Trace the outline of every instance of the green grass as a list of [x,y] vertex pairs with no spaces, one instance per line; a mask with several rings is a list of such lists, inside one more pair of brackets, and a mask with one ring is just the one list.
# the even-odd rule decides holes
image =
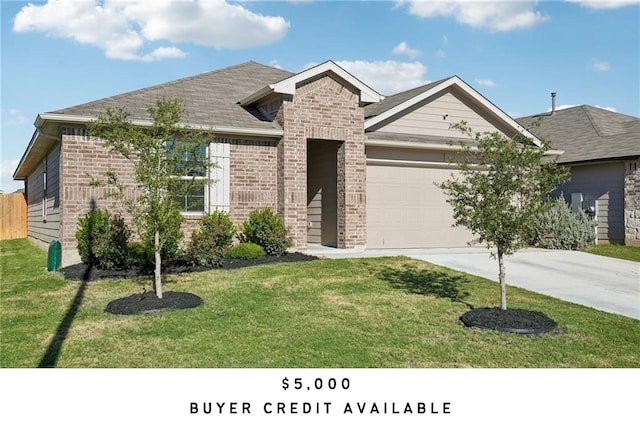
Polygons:
[[610,257],[626,260],[632,260],[630,261],[640,262],[640,247],[627,246],[621,245],[596,245],[591,247],[586,250],[588,253]]
[[515,288],[509,288],[510,307],[542,310],[561,324],[557,333],[534,337],[463,328],[458,319],[469,307],[495,306],[499,299],[498,284],[405,257],[331,260],[260,266],[228,271],[221,270],[166,277],[165,291],[189,291],[202,297],[206,304],[194,309],[141,316],[119,316],[103,313],[107,302],[137,292],[150,281],[114,280],[83,283],[63,280],[59,273],[46,272],[46,253],[24,240],[0,242],[0,367],[35,367],[42,363],[62,367],[468,367],[640,367],[640,328],[637,320],[598,311]]

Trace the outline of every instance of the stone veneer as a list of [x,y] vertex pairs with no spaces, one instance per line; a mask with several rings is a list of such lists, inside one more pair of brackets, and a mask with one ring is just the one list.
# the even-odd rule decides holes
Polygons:
[[276,119],[284,129],[284,135],[277,148],[278,160],[277,201],[278,213],[284,218],[285,224],[290,231],[296,249],[305,249],[307,244],[307,142],[315,140],[328,140],[342,142],[337,159],[338,172],[337,219],[338,248],[349,248],[366,244],[366,166],[364,124],[364,109],[359,107],[359,95],[329,76],[324,75],[300,85],[293,96],[283,100]]
[[640,246],[640,160],[630,161],[625,163],[624,197],[625,233],[625,244],[629,245]]

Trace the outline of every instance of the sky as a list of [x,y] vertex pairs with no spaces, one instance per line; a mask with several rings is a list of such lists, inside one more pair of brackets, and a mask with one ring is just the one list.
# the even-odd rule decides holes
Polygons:
[[331,59],[378,92],[386,96],[455,74],[513,118],[550,111],[550,92],[557,92],[557,108],[586,104],[640,117],[640,0],[488,1],[320,1],[142,0],[91,0],[1,1],[1,69],[0,191],[11,192],[24,186],[11,178],[33,134],[36,115],[252,60],[294,72]]

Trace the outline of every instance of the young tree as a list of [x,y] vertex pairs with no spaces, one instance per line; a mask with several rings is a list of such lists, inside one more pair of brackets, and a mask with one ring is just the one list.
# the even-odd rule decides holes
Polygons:
[[438,185],[448,196],[448,202],[453,208],[455,222],[453,226],[464,226],[478,237],[474,242],[485,243],[488,248],[496,247],[499,267],[499,280],[501,292],[501,310],[507,309],[504,257],[527,245],[532,234],[535,217],[549,208],[553,203],[547,195],[568,178],[568,171],[552,161],[543,161],[543,157],[550,146],[549,141],[542,141],[542,146],[537,146],[532,140],[520,135],[513,138],[509,138],[498,132],[474,134],[465,121],[451,127],[473,138],[475,143],[462,143],[461,152],[465,159],[459,164],[460,174],[459,178],[454,177]]
[[178,99],[161,99],[147,109],[151,119],[151,126],[134,125],[129,118],[129,114],[122,108],[109,108],[88,126],[89,135],[104,140],[104,146],[122,155],[132,163],[138,188],[134,196],[112,170],[107,173],[107,183],[116,189],[110,194],[122,203],[131,215],[139,237],[146,242],[152,242],[155,262],[154,287],[157,297],[162,299],[162,287],[161,270],[163,249],[168,242],[176,239],[175,234],[182,220],[179,206],[175,199],[188,200],[195,186],[202,186],[203,180],[207,180],[208,169],[213,166],[209,161],[206,148],[214,138],[213,132],[205,130],[194,130],[181,123],[186,114],[182,101]]

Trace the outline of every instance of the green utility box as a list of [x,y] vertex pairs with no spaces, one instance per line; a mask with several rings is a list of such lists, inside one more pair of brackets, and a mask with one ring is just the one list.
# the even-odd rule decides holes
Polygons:
[[61,264],[61,242],[55,240],[50,243],[48,252],[48,256],[47,271],[57,271]]

